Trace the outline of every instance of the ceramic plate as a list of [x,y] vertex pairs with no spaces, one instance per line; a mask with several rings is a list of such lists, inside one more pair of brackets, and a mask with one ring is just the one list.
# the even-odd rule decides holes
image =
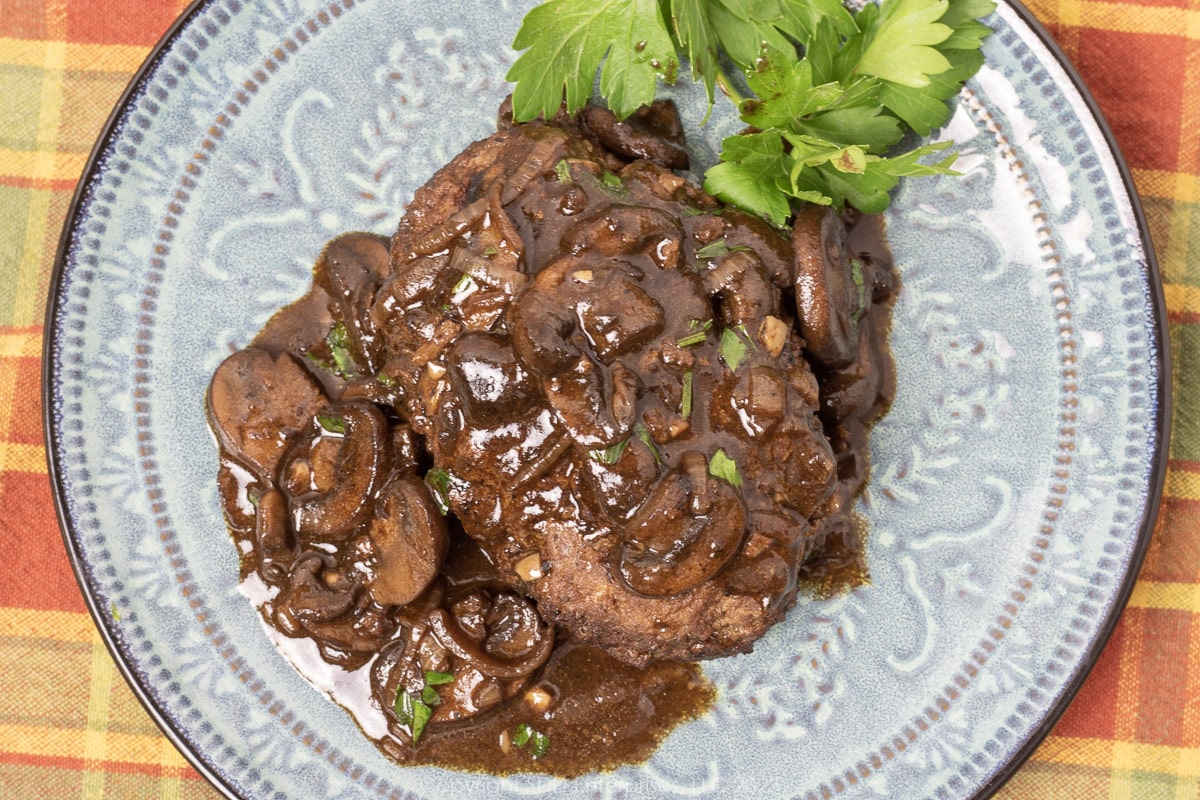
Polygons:
[[[115,112],[81,184],[64,236],[46,325],[46,419],[51,468],[66,542],[93,614],[131,685],[186,756],[224,793],[239,798],[962,798],[987,796],[1019,764],[1065,707],[1108,635],[1144,551],[1161,490],[1168,400],[1161,289],[1129,176],[1091,102],[1057,49],[1023,9],[1004,3],[992,17],[986,65],[965,90],[943,135],[959,142],[962,177],[907,181],[887,218],[902,285],[891,338],[900,385],[892,411],[873,431],[873,476],[861,509],[870,521],[870,585],[824,602],[804,601],[748,655],[704,664],[721,695],[711,714],[676,730],[648,763],[569,781],[398,768],[375,750],[350,719],[281,658],[237,584],[237,554],[222,521],[215,482],[217,451],[203,414],[204,387],[223,356],[247,343],[273,311],[303,293],[322,243],[346,229],[391,232],[413,191],[470,141],[489,134],[514,54],[507,46],[531,0],[211,0],[192,7],[150,59]],[[721,138],[741,125],[726,112],[702,128],[699,92],[677,91],[697,159],[710,162]]]

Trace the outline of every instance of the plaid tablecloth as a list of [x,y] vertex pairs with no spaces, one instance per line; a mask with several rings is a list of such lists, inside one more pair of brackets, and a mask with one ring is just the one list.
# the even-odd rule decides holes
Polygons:
[[[208,798],[217,796],[157,730],[120,677],[86,613],[68,563],[54,516],[41,431],[40,366],[44,304],[56,246],[73,189],[103,123],[132,74],[186,3],[181,0],[0,0],[0,546],[6,567],[0,574],[0,798]],[[1200,797],[1200,369],[1200,96],[1200,0],[1032,0],[1031,9],[1063,46],[1098,100],[1134,173],[1164,275],[1174,361],[1174,436],[1161,521],[1132,599],[1101,659],[1076,700],[1039,750],[998,795],[1005,800],[1195,800]]]

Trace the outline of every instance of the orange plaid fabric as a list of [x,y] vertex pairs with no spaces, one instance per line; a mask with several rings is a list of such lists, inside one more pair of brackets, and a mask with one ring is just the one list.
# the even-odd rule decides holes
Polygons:
[[[0,582],[0,770],[0,798],[209,798],[217,796],[162,736],[120,678],[84,609],[59,538],[46,472],[39,403],[42,320],[52,260],[72,192],[101,127],[129,78],[185,4],[182,0],[0,0],[0,541],[8,567]],[[1200,29],[1200,0],[1032,0],[1030,8],[1060,42],[1097,98],[1129,163],[1142,197],[1166,283],[1175,374],[1173,457],[1160,524],[1136,590],[1107,649],[1076,700],[1045,743],[997,796],[1003,800],[1200,800]]]

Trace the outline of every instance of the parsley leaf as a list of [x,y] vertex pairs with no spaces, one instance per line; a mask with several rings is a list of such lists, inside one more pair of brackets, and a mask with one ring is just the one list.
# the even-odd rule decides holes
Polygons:
[[777,130],[726,137],[722,145],[721,162],[708,169],[705,175],[704,188],[709,194],[749,212],[765,217],[777,226],[783,226],[791,211],[788,198],[787,165],[782,138]]
[[629,445],[629,438],[603,449],[594,449],[589,451],[589,455],[593,460],[606,465],[613,465],[618,463],[625,449]]
[[419,740],[432,715],[432,708],[421,698],[407,692],[398,691],[394,705],[394,710],[401,724],[408,727],[414,744]]
[[695,255],[700,259],[716,259],[737,251],[746,251],[751,249],[745,246],[736,246],[730,247],[725,239],[722,237],[696,250]]
[[718,72],[717,59],[718,39],[707,13],[708,4],[702,0],[669,0],[671,27],[675,46],[686,58],[695,81],[703,83],[710,107],[713,103],[716,77]]
[[[600,91],[620,118],[654,98],[658,77],[672,84],[680,61],[687,60],[693,80],[704,85],[711,108],[717,84],[734,101],[750,132],[724,138],[720,162],[707,171],[703,187],[712,195],[783,227],[797,202],[854,207],[871,214],[887,208],[888,193],[901,177],[950,173],[951,156],[931,165],[918,160],[938,150],[927,145],[900,155],[888,154],[910,128],[923,137],[947,121],[950,101],[984,61],[979,49],[990,30],[980,20],[995,10],[994,0],[883,0],[851,13],[837,0],[548,0],[528,13],[513,45],[524,52],[509,72],[514,88],[514,115],[519,121],[556,113],[564,98],[570,112],[585,104],[601,64]],[[743,71],[752,96],[743,99],[722,66],[731,62]]]
[[445,469],[435,468],[427,472],[424,479],[430,489],[434,500],[443,516],[447,515],[450,509],[448,496],[451,478],[450,474]]
[[719,349],[721,357],[726,363],[731,371],[736,371],[738,367],[747,354],[748,346],[741,336],[731,328],[726,328],[722,333]]
[[513,91],[513,114],[516,121],[528,121],[540,116],[554,117],[565,98],[569,114],[581,109],[591,96],[595,74],[604,62],[599,85],[611,108],[621,119],[654,100],[657,77],[672,84],[678,71],[678,60],[658,0],[548,0],[527,13],[512,45],[516,50],[525,50],[509,70],[507,80],[517,83]]
[[432,671],[426,670],[423,675],[425,684],[429,686],[443,685],[453,682],[455,677],[453,673],[449,672],[444,672]]
[[685,419],[689,419],[691,414],[693,402],[693,387],[694,379],[692,370],[687,370],[684,374],[682,383],[681,416]]
[[344,418],[335,415],[317,414],[316,420],[322,429],[331,433],[345,434],[346,427]]
[[334,363],[333,370],[338,376],[344,379],[349,379],[355,376],[357,372],[350,350],[349,334],[344,322],[338,321],[333,326],[327,335],[325,342],[329,350]]
[[524,748],[528,743],[531,756],[535,759],[542,757],[548,751],[550,742],[549,737],[526,723],[521,723],[514,730],[511,741],[518,747]]
[[948,9],[948,0],[889,0],[878,7],[878,13],[872,12],[864,16],[870,23],[861,31],[864,38],[863,52],[855,71],[919,89],[929,84],[929,76],[946,71],[950,66],[944,55],[933,46],[946,41],[952,34],[952,29],[938,21]]
[[740,490],[743,483],[736,461],[728,456],[723,449],[718,449],[709,461],[709,475],[724,481],[734,488]]
[[634,425],[634,433],[637,437],[651,452],[657,465],[661,465],[663,461],[662,457],[656,445],[647,428],[640,421]]

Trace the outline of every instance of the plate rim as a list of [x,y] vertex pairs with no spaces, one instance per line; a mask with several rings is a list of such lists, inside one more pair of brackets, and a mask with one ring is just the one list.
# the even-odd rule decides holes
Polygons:
[[[1172,386],[1172,361],[1164,283],[1140,197],[1127,162],[1100,107],[1062,47],[1021,0],[995,0],[1013,11],[1062,69],[1092,117],[1116,167],[1132,211],[1144,259],[1148,290],[1149,332],[1153,332],[1153,354],[1157,361],[1156,418],[1144,513],[1126,571],[1109,610],[1075,667],[1075,672],[1036,728],[970,800],[989,800],[1017,773],[1055,727],[1082,687],[1108,643],[1135,586],[1159,518],[1168,468],[1173,405]],[[152,73],[193,18],[221,0],[193,0],[153,46],[113,106],[89,154],[68,206],[50,274],[44,318],[41,375],[42,428],[48,473],[56,519],[76,584],[103,642],[118,671],[150,718],[186,761],[213,787],[230,800],[245,800],[204,754],[195,750],[179,730],[174,719],[156,704],[151,692],[124,657],[109,618],[88,586],[88,571],[67,506],[66,490],[59,461],[59,432],[54,425],[52,381],[58,330],[55,324],[60,311],[68,257],[80,222],[79,216],[102,167],[102,161],[132,100],[141,95]]]

